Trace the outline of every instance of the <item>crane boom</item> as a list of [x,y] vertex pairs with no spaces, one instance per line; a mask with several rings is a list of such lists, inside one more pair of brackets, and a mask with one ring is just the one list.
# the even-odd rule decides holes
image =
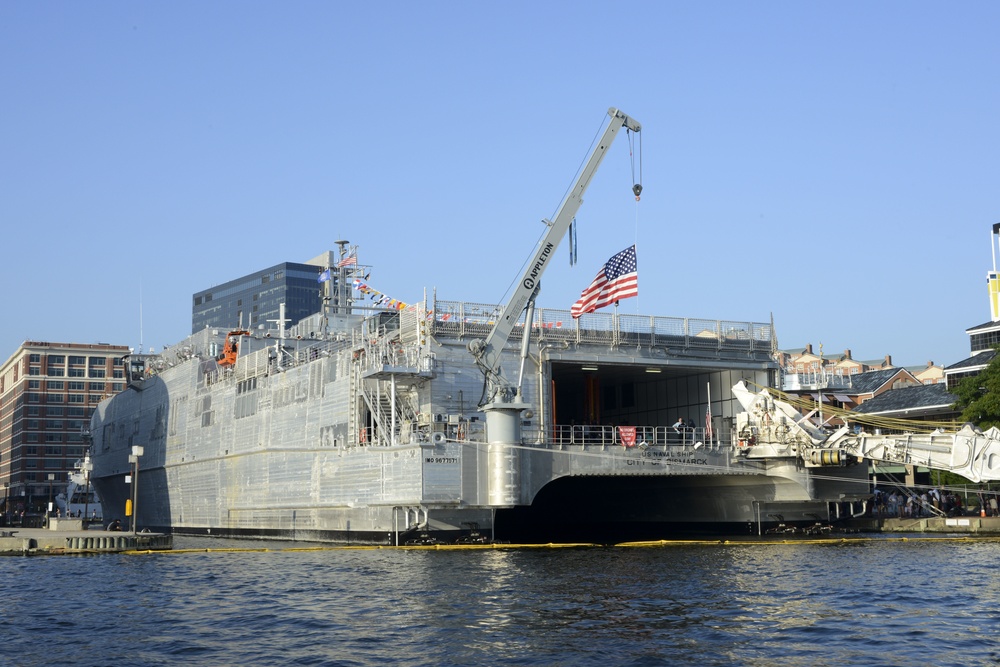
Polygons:
[[920,466],[954,472],[974,482],[1000,480],[1000,431],[994,427],[984,432],[968,424],[955,432],[914,433],[877,435],[850,432],[845,426],[829,435],[816,428],[791,405],[774,397],[765,389],[755,395],[741,382],[733,387],[733,393],[743,406],[744,412],[737,415],[737,436],[744,454],[750,458],[766,458],[785,455],[797,456],[805,467],[842,466],[867,459],[890,463]]
[[541,276],[544,272],[582,203],[585,192],[619,130],[624,127],[633,132],[639,132],[642,126],[635,120],[613,106],[608,111],[611,120],[597,142],[574,184],[551,221],[545,220],[549,228],[516,286],[512,295],[501,311],[492,329],[485,340],[477,339],[469,342],[469,349],[487,379],[489,399],[511,400],[513,387],[502,376],[500,370],[501,353],[522,313],[537,294]]

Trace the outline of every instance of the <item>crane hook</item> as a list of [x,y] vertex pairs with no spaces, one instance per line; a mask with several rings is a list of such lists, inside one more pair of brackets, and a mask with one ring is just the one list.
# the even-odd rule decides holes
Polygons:
[[635,195],[636,201],[640,201],[640,194],[642,190],[642,185],[638,183],[634,185],[632,189]]

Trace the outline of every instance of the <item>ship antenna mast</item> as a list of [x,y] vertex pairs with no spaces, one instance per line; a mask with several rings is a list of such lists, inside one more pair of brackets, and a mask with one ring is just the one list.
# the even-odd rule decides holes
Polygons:
[[142,283],[140,277],[139,286],[139,316],[140,334],[139,355],[143,354],[143,315],[142,292]]

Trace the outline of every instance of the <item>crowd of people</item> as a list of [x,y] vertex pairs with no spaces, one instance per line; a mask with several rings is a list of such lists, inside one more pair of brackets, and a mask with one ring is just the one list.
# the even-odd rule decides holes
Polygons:
[[884,518],[927,518],[937,516],[962,516],[971,513],[978,515],[993,517],[1000,516],[1000,504],[997,492],[981,489],[975,492],[975,503],[970,511],[966,498],[961,493],[941,488],[930,488],[913,490],[905,488],[899,488],[886,491],[875,489],[873,509],[877,516]]

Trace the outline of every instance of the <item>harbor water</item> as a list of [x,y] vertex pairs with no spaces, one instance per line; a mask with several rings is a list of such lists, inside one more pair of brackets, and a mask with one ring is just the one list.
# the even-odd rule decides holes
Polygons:
[[551,548],[453,551],[384,549],[292,550],[303,545],[225,541],[177,537],[174,553],[0,558],[2,663],[6,665],[311,665],[921,665],[975,665],[1000,663],[1000,540],[880,539],[824,543],[672,544],[657,547]]

